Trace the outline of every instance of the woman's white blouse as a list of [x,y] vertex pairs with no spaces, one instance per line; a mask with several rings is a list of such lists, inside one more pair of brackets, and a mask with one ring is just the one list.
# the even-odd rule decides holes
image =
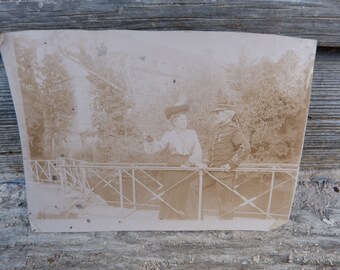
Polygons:
[[160,141],[155,140],[151,142],[144,142],[144,149],[147,154],[153,154],[161,151],[168,147],[171,153],[171,154],[190,155],[189,159],[193,164],[197,165],[202,162],[202,149],[197,135],[195,131],[188,129],[183,130],[174,130],[165,132]]

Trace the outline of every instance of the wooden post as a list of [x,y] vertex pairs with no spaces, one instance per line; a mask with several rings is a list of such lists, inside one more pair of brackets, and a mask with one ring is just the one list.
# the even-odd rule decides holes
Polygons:
[[80,163],[81,167],[80,165],[80,181],[82,188],[83,193],[85,194],[87,192],[86,177],[85,169],[84,164],[86,162],[82,161]]
[[65,161],[63,157],[59,157],[61,158],[58,158],[57,165],[57,170],[59,174],[60,179],[61,187],[62,192],[65,193],[66,185],[67,185],[66,181],[65,168]]
[[272,197],[274,184],[275,176],[275,168],[273,168],[271,182],[270,192],[268,204],[267,209],[267,219],[269,218],[270,214],[271,205],[272,201]]
[[202,218],[202,194],[203,178],[203,171],[199,171],[199,192],[198,209],[198,220],[201,220]]
[[48,171],[48,179],[50,183],[53,183],[51,171],[50,166],[50,162],[52,161],[47,161]]
[[119,188],[120,202],[121,214],[123,218],[124,216],[124,208],[123,193],[123,187],[122,174],[121,169],[118,169],[119,175]]
[[133,200],[133,207],[136,208],[136,196],[135,181],[135,170],[136,169],[132,168],[132,184]]

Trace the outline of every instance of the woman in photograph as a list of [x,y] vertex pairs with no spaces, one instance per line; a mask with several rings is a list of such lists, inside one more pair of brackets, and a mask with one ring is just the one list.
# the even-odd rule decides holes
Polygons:
[[[145,136],[144,147],[146,154],[154,154],[168,148],[171,154],[167,162],[167,166],[172,167],[179,167],[186,168],[194,166],[200,166],[202,163],[202,149],[197,135],[195,131],[187,128],[188,119],[187,114],[189,107],[187,104],[175,104],[177,105],[165,109],[166,118],[170,121],[173,127],[172,130],[165,132],[161,139],[159,141],[155,140],[149,135]],[[164,171],[163,183],[165,192],[161,198],[166,202],[161,202],[159,215],[159,219],[185,219],[186,217],[184,211],[188,193],[189,186],[191,181],[197,178],[197,174],[188,177],[193,171],[169,171]],[[182,180],[187,177],[187,179]]]

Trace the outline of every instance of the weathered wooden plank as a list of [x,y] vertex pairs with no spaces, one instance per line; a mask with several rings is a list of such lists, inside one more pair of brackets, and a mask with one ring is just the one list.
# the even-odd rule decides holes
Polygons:
[[6,177],[15,179],[24,177],[23,176],[23,164],[22,157],[21,153],[10,153],[2,154],[1,152],[0,157],[0,171],[2,176],[6,174]]
[[340,167],[340,86],[340,49],[319,49],[317,53],[313,78],[312,93],[309,111],[309,118],[307,125],[301,164],[301,169],[311,169],[315,168],[324,169],[334,169]]
[[5,125],[1,124],[0,127],[1,140],[1,144],[7,146],[5,147],[1,147],[0,150],[0,155],[3,154],[17,153],[21,153],[21,148],[20,143],[18,143],[20,140],[18,127],[15,125]]
[[9,90],[9,86],[7,76],[2,62],[1,55],[0,56],[0,124],[3,125],[7,124],[12,125],[17,125],[16,122],[16,116],[14,108],[13,102],[10,91]]
[[296,37],[301,37],[317,39],[320,46],[340,46],[340,2],[335,0],[321,1],[304,0],[300,1],[236,1],[210,1],[206,0],[164,1],[157,0],[129,1],[111,1],[107,0],[93,1],[89,0],[77,1],[43,1],[0,1],[0,32],[34,29],[89,29],[93,30],[106,29],[155,30],[191,30],[214,31],[236,31],[279,34]]

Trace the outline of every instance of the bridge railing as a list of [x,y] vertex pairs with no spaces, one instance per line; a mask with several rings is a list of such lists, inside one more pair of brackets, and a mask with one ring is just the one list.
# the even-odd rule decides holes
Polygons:
[[[294,193],[298,170],[298,166],[294,164],[277,164],[273,163],[259,164],[252,163],[244,164],[234,170],[236,177],[233,185],[229,186],[215,176],[215,172],[224,172],[222,168],[214,168],[200,169],[196,167],[183,168],[179,167],[169,167],[162,163],[96,163],[64,158],[56,160],[31,160],[25,161],[25,169],[30,171],[32,181],[59,185],[64,193],[71,188],[83,194],[79,200],[88,200],[97,194],[109,193],[104,199],[112,205],[120,208],[122,218],[127,218],[140,209],[157,209],[160,202],[164,203],[171,211],[181,212],[163,198],[166,193],[170,192],[177,186],[196,177],[198,181],[198,201],[193,203],[197,203],[197,216],[200,221],[203,217],[203,202],[203,182],[206,177],[213,179],[230,191],[238,199],[239,203],[233,207],[232,211],[236,212],[243,207],[248,206],[255,211],[249,211],[249,215],[260,215],[266,219],[289,218],[292,198],[286,203],[274,211],[273,206],[274,192],[288,183],[290,188],[288,195],[292,197]],[[187,175],[169,187],[163,187],[162,176],[156,175],[165,171],[186,171]],[[249,196],[249,192],[242,191],[242,187],[261,178],[259,175],[265,175],[266,186],[256,194]],[[259,205],[256,201],[265,196],[266,205]],[[283,214],[279,214],[282,208],[286,209]],[[244,210],[240,212],[247,214]]]

